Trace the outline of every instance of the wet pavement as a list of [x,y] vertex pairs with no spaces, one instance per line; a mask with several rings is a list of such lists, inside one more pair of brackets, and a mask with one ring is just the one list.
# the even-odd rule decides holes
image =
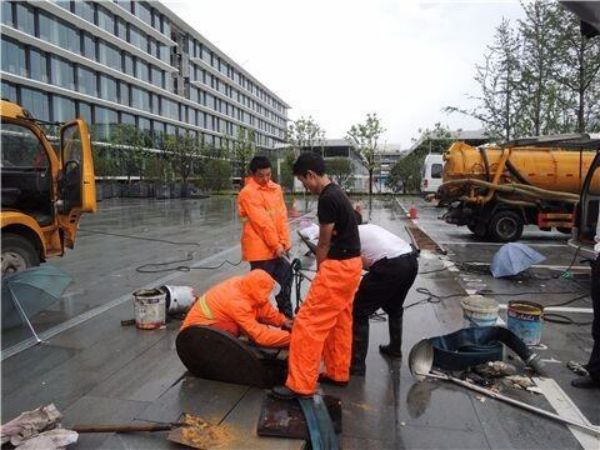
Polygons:
[[[182,412],[196,413],[213,422],[230,425],[242,439],[231,448],[301,448],[299,441],[255,437],[255,431],[263,390],[199,379],[189,376],[175,353],[174,344],[179,322],[172,320],[164,330],[146,331],[121,326],[120,321],[134,317],[130,292],[143,286],[192,285],[200,292],[217,282],[249,269],[246,263],[209,270],[226,260],[240,263],[239,226],[232,197],[216,196],[200,200],[176,200],[114,199],[101,202],[98,214],[84,217],[76,247],[63,258],[51,261],[74,277],[65,297],[34,318],[34,326],[49,342],[20,351],[28,336],[24,327],[2,331],[2,422],[6,422],[21,412],[53,401],[65,415],[65,424],[142,421],[176,421]],[[416,383],[408,371],[407,358],[393,363],[381,357],[376,348],[387,340],[387,322],[372,319],[367,377],[354,377],[346,388],[324,387],[324,391],[343,399],[343,448],[600,448],[600,441],[580,440],[566,427],[488,398],[482,402],[475,393],[441,382]],[[424,252],[420,259],[420,273],[404,305],[410,305],[426,298],[415,290],[422,287],[437,295],[464,294],[487,288],[501,304],[523,296],[546,305],[563,302],[589,288],[589,275],[582,263],[573,280],[560,277],[564,268],[542,267],[513,280],[494,280],[485,271],[497,246],[474,240],[468,231],[437,221],[440,211],[416,198],[398,198],[403,207],[418,206],[420,227],[450,251],[446,257]],[[577,391],[568,384],[573,375],[564,365],[570,359],[585,361],[591,349],[590,326],[545,324],[541,352],[548,362],[548,368],[557,385],[591,423],[600,425],[600,391]],[[435,304],[428,301],[405,310],[403,354],[422,338],[455,331],[464,325],[457,297]],[[159,433],[83,435],[76,448],[175,448]],[[573,255],[564,235],[527,230],[522,240],[547,256],[546,266],[569,266]],[[390,197],[373,201],[369,219],[408,240],[404,227],[409,223],[398,202]],[[556,399],[523,391],[504,392],[552,412]],[[299,199],[295,206],[314,215],[314,201]],[[590,308],[590,299],[579,299],[568,306]],[[590,321],[590,314],[568,314],[576,321]],[[141,265],[170,263],[166,265],[142,267],[158,273],[139,273]],[[306,250],[297,243],[294,254],[302,255]],[[161,271],[176,266],[178,271]]]

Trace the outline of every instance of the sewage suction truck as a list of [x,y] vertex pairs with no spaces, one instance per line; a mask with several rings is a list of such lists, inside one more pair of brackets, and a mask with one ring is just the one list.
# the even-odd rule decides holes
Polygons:
[[[471,232],[482,239],[500,242],[511,242],[519,239],[525,225],[536,225],[542,230],[548,231],[554,228],[566,234],[571,233],[577,205],[583,182],[595,155],[594,151],[571,145],[577,139],[572,136],[554,136],[519,140],[502,145],[487,145],[476,147],[460,142],[454,142],[444,156],[443,184],[436,193],[440,206],[448,208],[442,219],[448,223],[468,227]],[[600,173],[594,183],[600,183]]]

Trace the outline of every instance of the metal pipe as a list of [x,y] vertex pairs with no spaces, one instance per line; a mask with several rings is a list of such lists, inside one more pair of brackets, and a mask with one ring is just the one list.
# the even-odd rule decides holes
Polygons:
[[532,412],[554,420],[574,426],[584,430],[600,438],[600,428],[591,426],[577,422],[542,409],[489,390],[468,382],[446,374],[436,373],[423,374],[419,373],[418,375],[440,380],[448,381],[474,391]]

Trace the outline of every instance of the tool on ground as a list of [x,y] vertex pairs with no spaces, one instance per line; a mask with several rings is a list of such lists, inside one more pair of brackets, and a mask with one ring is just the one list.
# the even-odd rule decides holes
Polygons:
[[202,449],[221,447],[227,448],[229,443],[233,441],[232,433],[229,432],[226,426],[220,425],[213,425],[196,415],[184,413],[178,422],[168,423],[114,424],[96,424],[76,425],[70,428],[79,433],[110,433],[151,432],[168,431],[167,440],[193,448]]
[[448,381],[479,393],[535,413],[551,419],[575,426],[600,437],[600,428],[595,427],[580,423],[528,404],[511,398],[490,390],[483,388],[471,383],[441,372],[430,372],[433,366],[434,356],[434,348],[426,338],[415,345],[411,350],[409,357],[409,368],[412,374],[419,382],[429,378]]
[[79,433],[111,433],[115,432],[119,433],[136,432],[145,432],[168,431],[184,426],[189,426],[188,424],[181,422],[177,422],[175,423],[152,423],[130,424],[91,424],[75,425],[69,428]]

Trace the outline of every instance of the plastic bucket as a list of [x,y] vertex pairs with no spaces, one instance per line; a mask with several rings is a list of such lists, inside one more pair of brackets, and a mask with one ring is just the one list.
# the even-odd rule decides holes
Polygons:
[[463,316],[467,326],[472,327],[490,326],[495,325],[497,320],[499,307],[496,301],[492,299],[477,295],[472,295],[461,300],[461,306],[463,310]]
[[166,309],[168,314],[178,314],[187,312],[196,300],[196,296],[193,287],[189,286],[179,286],[163,285],[160,289],[166,292]]
[[148,330],[160,328],[165,325],[166,315],[166,293],[159,289],[151,289],[149,290],[141,289],[135,291],[133,294],[134,309],[136,328]]
[[543,329],[543,306],[533,302],[525,301],[511,301],[508,303],[507,316],[507,328],[512,331],[528,345],[538,345],[541,341]]

